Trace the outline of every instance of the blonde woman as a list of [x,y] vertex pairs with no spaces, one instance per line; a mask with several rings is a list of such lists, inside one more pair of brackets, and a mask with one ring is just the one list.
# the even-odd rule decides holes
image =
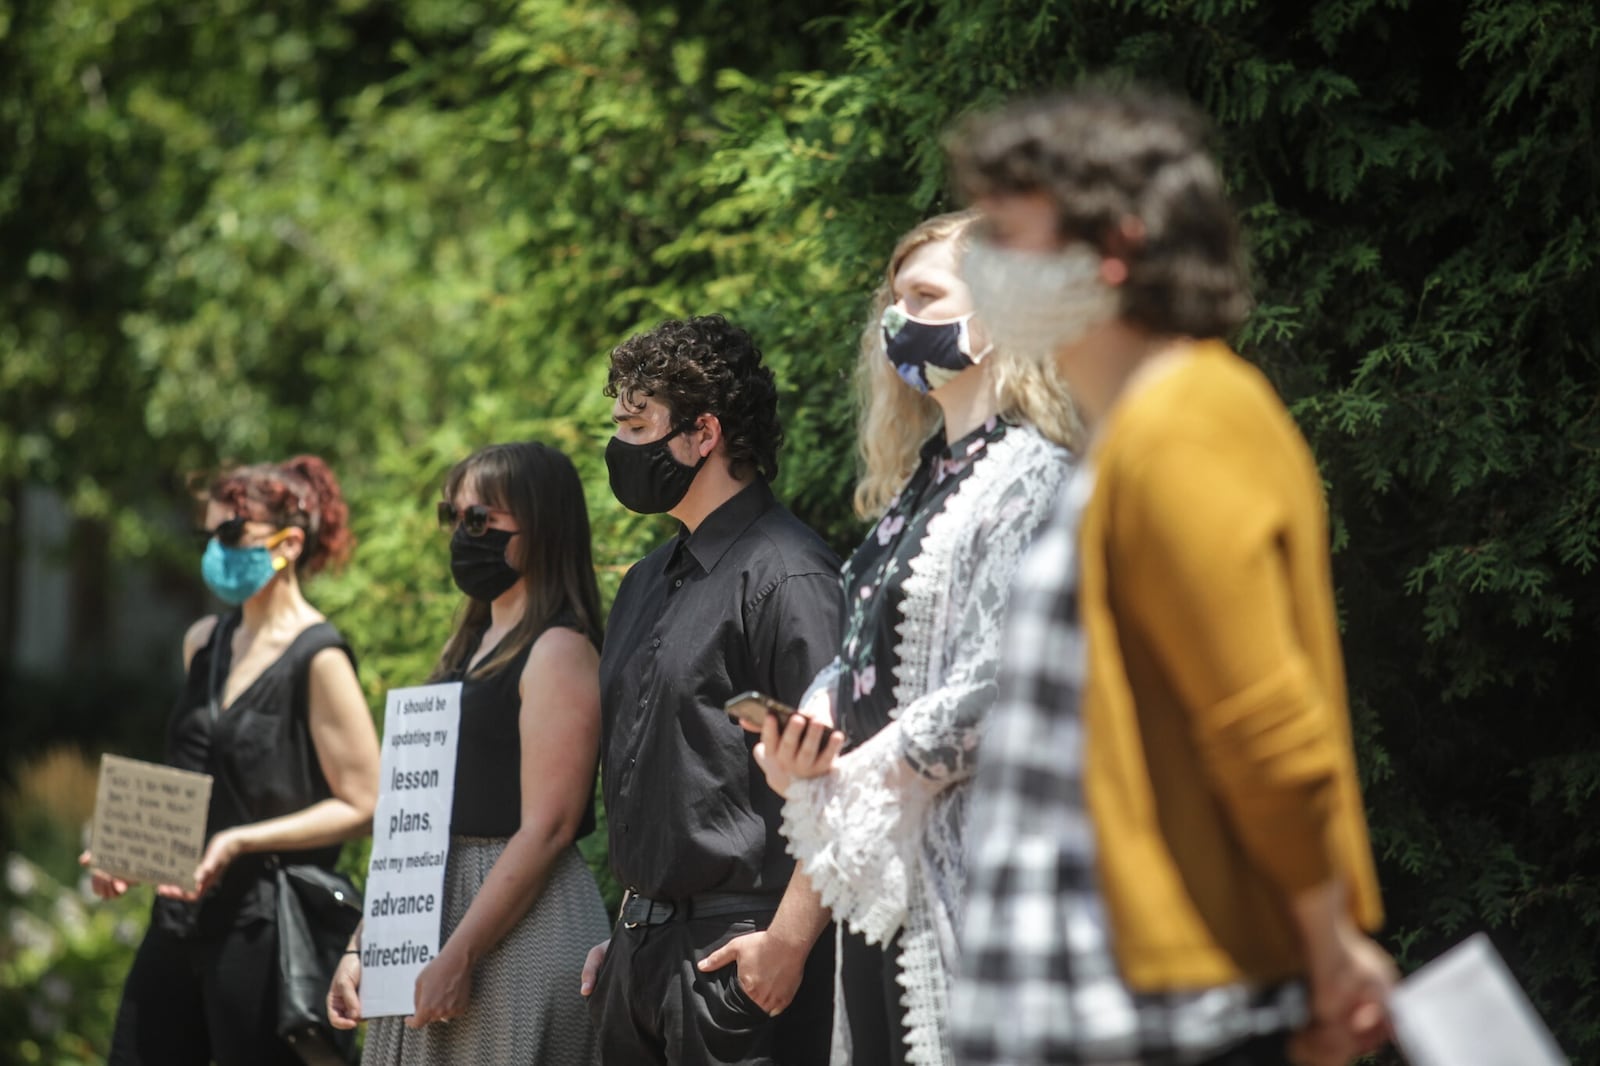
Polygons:
[[1043,362],[1015,358],[990,346],[958,270],[973,215],[962,213],[929,219],[904,236],[894,249],[863,340],[858,373],[862,473],[855,495],[856,511],[874,524],[843,570],[847,621],[838,657],[813,684],[799,715],[781,737],[771,721],[758,752],[771,785],[786,797],[784,832],[811,885],[841,925],[833,1062],[942,1063],[950,1061],[943,1016],[955,942],[955,906],[962,894],[966,800],[982,721],[995,699],[999,641],[1012,574],[1068,474],[1076,421],[1063,389]]

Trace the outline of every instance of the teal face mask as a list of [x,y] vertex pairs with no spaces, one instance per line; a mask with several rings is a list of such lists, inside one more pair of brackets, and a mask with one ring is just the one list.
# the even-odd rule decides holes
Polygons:
[[227,547],[214,537],[208,542],[201,563],[201,573],[206,584],[219,599],[232,606],[241,605],[262,589],[287,562],[274,557],[267,546],[243,547]]

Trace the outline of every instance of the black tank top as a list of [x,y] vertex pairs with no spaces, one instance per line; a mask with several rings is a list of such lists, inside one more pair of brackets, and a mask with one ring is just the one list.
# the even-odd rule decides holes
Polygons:
[[[446,681],[462,680],[461,714],[451,827],[453,834],[488,837],[509,837],[517,831],[521,823],[521,755],[519,683],[533,644],[487,677],[467,678],[465,674],[484,637],[481,630]],[[595,827],[593,788],[594,770],[590,770],[590,798],[576,837],[587,836]],[[581,631],[574,617],[559,614],[547,628],[562,627]]]
[[[214,775],[206,832],[208,838],[225,829],[293,813],[332,796],[310,736],[308,677],[311,660],[324,649],[337,648],[355,660],[341,634],[327,621],[307,627],[226,709],[220,706],[225,679],[231,666],[232,640],[241,614],[234,612],[219,619],[208,642],[191,660],[186,682],[168,726],[165,762],[175,767]],[[216,888],[196,904],[157,899],[154,918],[173,932],[209,934],[250,921],[275,918],[275,899],[268,854],[248,854],[235,859]],[[332,867],[339,857],[340,845],[276,854],[280,862]],[[217,714],[213,721],[211,686],[215,677]]]

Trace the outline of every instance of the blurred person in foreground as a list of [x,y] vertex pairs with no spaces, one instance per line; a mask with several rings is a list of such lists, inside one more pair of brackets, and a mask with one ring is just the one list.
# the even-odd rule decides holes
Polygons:
[[[756,753],[774,789],[787,796],[783,829],[807,879],[840,924],[841,966],[835,1001],[833,1063],[949,1063],[947,995],[956,952],[954,933],[965,868],[968,800],[984,722],[994,703],[1004,618],[1015,570],[1065,482],[1078,426],[1064,389],[1050,367],[991,345],[958,270],[975,215],[964,212],[929,218],[898,240],[872,306],[857,369],[862,470],[855,496],[856,512],[873,524],[843,569],[847,621],[833,663],[817,678],[801,708],[815,723],[793,719],[781,740],[772,720]],[[822,741],[830,720],[839,730]]]
[[592,950],[580,976],[606,1066],[815,1065],[827,1061],[833,945],[826,912],[802,884],[779,832],[781,800],[765,786],[751,753],[756,743],[723,709],[730,697],[754,689],[793,706],[831,655],[840,627],[839,561],[817,535],[779,503],[770,487],[782,438],[775,378],[750,335],[718,314],[669,321],[625,341],[611,353],[606,387],[616,431],[605,453],[612,491],[622,505],[640,514],[668,514],[680,523],[677,534],[630,568],[617,592],[600,662],[603,782],[611,867],[627,892],[612,937]]
[[1002,688],[978,774],[960,975],[952,997],[952,1033],[966,1064],[1338,1064],[1379,1046],[1387,1036],[1386,995],[1396,976],[1390,958],[1362,931],[1377,928],[1382,913],[1355,769],[1320,478],[1310,451],[1267,379],[1218,340],[1243,321],[1248,305],[1240,237],[1198,115],[1178,101],[1133,93],[1087,92],[1026,102],[969,120],[949,141],[957,181],[986,221],[964,264],[975,302],[998,344],[1055,360],[1093,436],[1085,459],[1019,575],[1008,629]]
[[[464,602],[428,683],[461,682],[461,709],[439,952],[416,977],[413,1015],[375,1018],[369,1027],[361,1061],[368,1066],[425,1066],[512,1062],[583,1066],[593,1061],[594,1038],[582,1000],[571,992],[571,979],[608,925],[598,889],[574,842],[595,829],[594,788],[599,738],[598,647],[601,637],[599,596],[591,559],[591,533],[581,482],[570,460],[553,446],[531,441],[484,446],[455,465],[446,477],[438,512],[441,528],[450,534],[448,566]],[[338,1028],[353,1028],[360,1019],[361,935],[358,929],[334,976],[328,998],[328,1018]]]
[[[168,726],[165,761],[175,768],[213,774],[206,847],[195,875],[196,891],[159,885],[149,927],[125,982],[108,1061],[115,1066],[296,1066],[302,1059],[276,1032],[279,979],[275,863],[334,866],[344,841],[368,834],[378,789],[378,738],[343,636],[303,596],[301,580],[346,557],[352,544],[347,508],[334,473],[316,456],[301,456],[284,462],[245,466],[220,475],[207,491],[202,577],[229,611],[201,619],[188,630],[182,648],[187,679]],[[93,870],[92,889],[104,899],[120,895],[128,884]]]

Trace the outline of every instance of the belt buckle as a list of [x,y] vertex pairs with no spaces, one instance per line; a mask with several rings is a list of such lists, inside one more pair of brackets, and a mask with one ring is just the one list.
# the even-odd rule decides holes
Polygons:
[[[624,918],[623,925],[624,929],[633,929],[658,923],[653,923],[654,909],[658,902],[653,899],[648,899],[645,913],[642,919],[637,921],[629,921]],[[625,915],[629,902],[634,902],[644,898],[631,890],[626,890],[622,908]],[[663,922],[672,920],[676,913],[676,904],[668,902],[663,904],[666,917],[662,919]]]
[[635,921],[628,921],[625,916],[630,903],[640,897],[631,889],[626,889],[624,895],[621,906],[621,914],[623,918],[623,927],[626,929],[633,929],[638,927],[642,923]]

